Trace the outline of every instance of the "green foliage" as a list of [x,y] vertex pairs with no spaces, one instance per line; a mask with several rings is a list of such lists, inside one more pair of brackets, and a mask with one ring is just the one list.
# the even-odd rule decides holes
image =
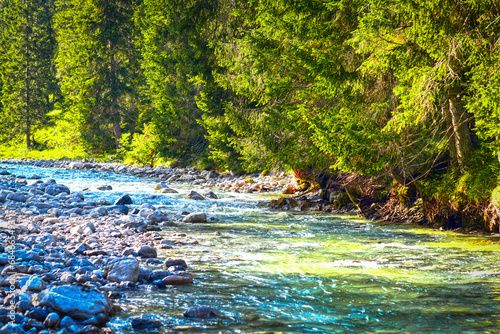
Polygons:
[[432,175],[425,179],[421,179],[417,183],[422,195],[429,199],[436,199],[441,203],[448,205],[462,205],[465,203],[485,203],[495,196],[494,191],[500,183],[500,167],[497,160],[491,154],[488,150],[477,150],[467,159],[467,171],[459,176],[452,168],[446,173],[438,176]]
[[52,23],[53,9],[53,1],[29,0],[17,0],[8,2],[0,12],[0,103],[0,137],[3,141],[7,141],[23,133],[26,139],[25,144],[28,149],[32,146],[32,129],[42,126],[46,115],[52,108],[59,94],[55,73],[53,58],[56,46]]
[[122,154],[124,157],[124,162],[140,165],[155,165],[155,160],[158,158],[161,151],[162,143],[156,128],[145,123],[143,133],[135,133],[132,137],[130,144],[128,144],[130,134],[125,135],[122,139]]
[[58,0],[57,5],[57,13],[55,19],[57,31],[58,51],[56,60],[61,81],[61,87],[73,119],[81,134],[81,140],[89,152],[105,152],[118,148],[123,125],[128,124],[134,126],[138,110],[137,91],[140,86],[140,76],[137,60],[138,55],[134,43],[134,27],[132,19],[134,5],[132,0],[123,0],[110,2],[97,0]]

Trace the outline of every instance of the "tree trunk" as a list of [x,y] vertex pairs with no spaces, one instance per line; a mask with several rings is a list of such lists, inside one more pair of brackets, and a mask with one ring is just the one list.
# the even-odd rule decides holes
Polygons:
[[448,142],[453,163],[457,165],[462,173],[465,167],[465,159],[472,149],[472,144],[471,135],[468,124],[468,115],[463,105],[461,94],[461,88],[456,87],[448,89],[448,102],[446,118],[448,129]]
[[30,27],[29,0],[26,0],[26,11],[25,44],[25,90],[26,88],[25,97],[25,125],[26,145],[27,149],[31,149],[31,141],[30,136],[31,138],[30,109],[30,80],[29,65],[30,67],[29,58],[29,31]]
[[120,127],[121,119],[120,112],[117,106],[117,96],[118,94],[116,84],[116,62],[113,51],[113,46],[111,41],[108,41],[108,46],[110,53],[109,67],[110,73],[110,85],[111,95],[110,99],[111,105],[110,111],[113,122],[113,132],[115,140],[115,148],[118,149],[121,147],[120,141],[121,139],[121,125]]

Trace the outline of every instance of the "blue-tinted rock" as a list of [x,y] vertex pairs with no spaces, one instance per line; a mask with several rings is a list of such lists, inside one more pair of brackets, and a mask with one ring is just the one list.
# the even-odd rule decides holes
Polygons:
[[144,315],[139,317],[135,317],[131,319],[131,324],[134,330],[138,330],[142,331],[151,330],[157,329],[162,327],[162,323],[160,321],[156,320],[153,319],[153,316],[149,315]]
[[114,204],[115,205],[128,205],[133,204],[133,202],[131,198],[128,194],[125,194],[119,198]]
[[132,257],[124,257],[115,259],[109,261],[107,265],[107,277],[106,277],[109,281],[116,282],[120,283],[121,282],[127,281],[135,283],[137,282],[139,275],[139,264],[138,260]]
[[65,316],[61,319],[60,324],[60,326],[64,328],[70,328],[68,327],[72,326],[76,325],[75,321],[70,317],[69,316]]
[[155,258],[157,257],[157,253],[156,248],[150,246],[144,245],[146,246],[141,246],[139,250],[138,251],[138,255],[144,258]]
[[95,265],[91,262],[88,260],[84,258],[73,258],[66,261],[65,265],[68,267],[90,267],[94,269],[95,267]]
[[31,308],[26,314],[27,317],[43,322],[46,318],[50,311],[47,307],[33,307],[35,308]]
[[60,322],[60,317],[57,313],[53,312],[54,313],[49,313],[43,323],[44,326],[48,328],[53,328],[58,326]]
[[129,208],[125,205],[113,205],[115,206],[107,207],[108,211],[112,211],[116,210],[125,215],[127,215],[129,212]]
[[183,315],[187,318],[209,319],[217,318],[218,317],[222,316],[222,312],[221,314],[218,310],[211,308],[212,307],[201,305],[203,306],[198,306],[190,307]]
[[111,304],[108,295],[92,287],[71,285],[64,285],[60,286],[55,286],[45,290],[38,294],[39,306],[49,306],[58,313],[62,315],[71,315],[71,317],[77,320],[86,320],[98,315],[102,314],[107,317],[111,311]]
[[19,324],[8,323],[1,328],[0,329],[0,334],[24,334],[26,333]]

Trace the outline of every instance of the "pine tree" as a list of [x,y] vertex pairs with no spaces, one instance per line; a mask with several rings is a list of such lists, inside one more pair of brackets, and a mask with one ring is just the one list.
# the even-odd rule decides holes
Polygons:
[[57,4],[56,24],[58,45],[57,66],[62,85],[62,90],[76,123],[80,129],[82,139],[91,151],[107,151],[119,148],[124,123],[134,123],[137,112],[135,82],[138,71],[138,56],[134,42],[134,27],[132,18],[136,6],[132,0],[111,1],[97,0],[59,0]]
[[2,9],[0,21],[3,27],[0,39],[0,57],[1,93],[0,102],[2,106],[0,132],[4,138],[8,140],[20,133],[24,133],[27,148],[31,148],[35,142],[32,136],[33,128],[41,123],[47,113],[52,107],[58,91],[53,60],[55,48],[55,38],[52,25],[52,18],[54,10],[52,1],[30,0],[19,0],[6,2]]

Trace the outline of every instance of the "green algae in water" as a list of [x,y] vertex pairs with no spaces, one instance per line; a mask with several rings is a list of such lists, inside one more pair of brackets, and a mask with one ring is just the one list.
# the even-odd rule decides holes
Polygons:
[[[194,247],[168,250],[164,256],[189,258],[190,268],[197,276],[193,285],[156,292],[148,302],[151,306],[135,311],[141,313],[159,313],[179,324],[193,326],[189,332],[209,333],[228,332],[300,332],[315,333],[371,332],[388,333],[392,332],[473,333],[500,332],[498,302],[500,298],[499,279],[496,268],[500,255],[496,239],[484,238],[403,225],[378,224],[356,218],[322,215],[296,214],[271,217],[263,211],[260,219],[253,213],[251,218],[209,225],[185,226],[187,234],[194,236],[201,243]],[[181,318],[181,313],[191,305],[209,304],[225,313],[226,318],[204,325]],[[130,293],[137,296],[133,303],[142,304],[140,293]],[[153,300],[163,300],[161,308]],[[175,326],[163,330],[176,332]]]

